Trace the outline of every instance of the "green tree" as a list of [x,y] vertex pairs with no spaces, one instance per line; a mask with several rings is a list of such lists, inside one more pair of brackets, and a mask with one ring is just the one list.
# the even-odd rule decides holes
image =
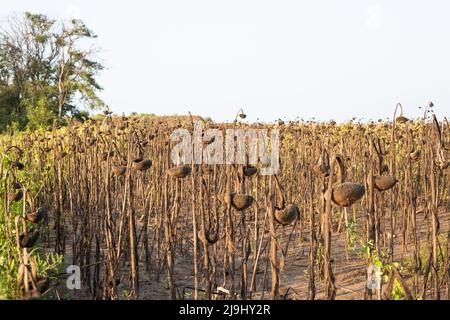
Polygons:
[[50,124],[57,118],[80,115],[80,107],[95,109],[100,107],[104,104],[97,94],[102,89],[95,78],[104,67],[96,59],[99,50],[91,43],[97,37],[81,20],[73,19],[69,21],[57,21],[40,14],[33,14],[28,12],[23,15],[10,17],[0,26],[0,114],[3,118],[0,122],[0,130],[16,121],[21,128],[28,124],[31,127],[44,126]]

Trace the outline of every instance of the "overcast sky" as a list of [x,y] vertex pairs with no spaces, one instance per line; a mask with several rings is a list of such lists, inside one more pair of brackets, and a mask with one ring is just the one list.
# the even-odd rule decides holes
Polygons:
[[239,108],[243,107],[250,121],[302,118],[347,120],[355,116],[366,120],[391,117],[397,101],[404,105],[407,116],[414,117],[420,115],[418,107],[433,101],[440,116],[450,116],[450,2],[445,0],[414,1],[410,0],[312,0],[308,1],[214,0],[107,1],[95,0],[54,1],[46,0],[1,0],[0,17],[25,11],[47,14],[54,18],[79,17],[99,35],[98,44],[102,49],[101,56],[107,67],[98,80],[105,87],[101,95],[115,113],[141,112],[163,114],[184,114],[189,111],[221,121],[233,119]]

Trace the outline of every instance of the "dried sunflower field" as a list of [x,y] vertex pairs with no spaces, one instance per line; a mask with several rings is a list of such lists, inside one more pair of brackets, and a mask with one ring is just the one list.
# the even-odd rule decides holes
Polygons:
[[[7,134],[0,136],[1,165],[0,206],[0,297],[12,299],[181,299],[231,300],[264,299],[449,299],[450,127],[446,119],[437,119],[431,103],[423,118],[410,120],[398,104],[393,121],[362,123],[354,121],[344,123],[301,121],[248,124],[242,111],[232,123],[204,122],[204,129],[216,129],[221,132],[232,129],[278,129],[280,133],[279,150],[279,171],[273,175],[261,175],[262,163],[220,164],[172,163],[170,155],[175,143],[170,135],[177,129],[194,130],[194,117],[112,117],[107,111],[103,118],[40,130]],[[81,290],[68,290],[66,269],[70,266],[79,266]],[[202,138],[203,148],[215,142],[206,136]]]

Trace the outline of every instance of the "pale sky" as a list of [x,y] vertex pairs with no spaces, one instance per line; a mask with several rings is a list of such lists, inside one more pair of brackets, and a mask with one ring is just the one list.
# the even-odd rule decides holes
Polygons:
[[140,112],[162,114],[185,114],[189,111],[219,121],[232,121],[241,106],[248,115],[248,121],[305,118],[347,120],[354,116],[369,119],[392,117],[395,104],[400,101],[405,108],[405,117],[415,117],[420,115],[419,107],[433,101],[439,116],[450,117],[450,2],[445,0],[338,0],[272,0],[166,0],[154,1],[58,0],[1,0],[0,18],[25,11],[47,14],[53,18],[80,17],[99,37],[97,43],[102,49],[101,56],[107,68],[98,79],[104,90],[100,95],[115,113]]

